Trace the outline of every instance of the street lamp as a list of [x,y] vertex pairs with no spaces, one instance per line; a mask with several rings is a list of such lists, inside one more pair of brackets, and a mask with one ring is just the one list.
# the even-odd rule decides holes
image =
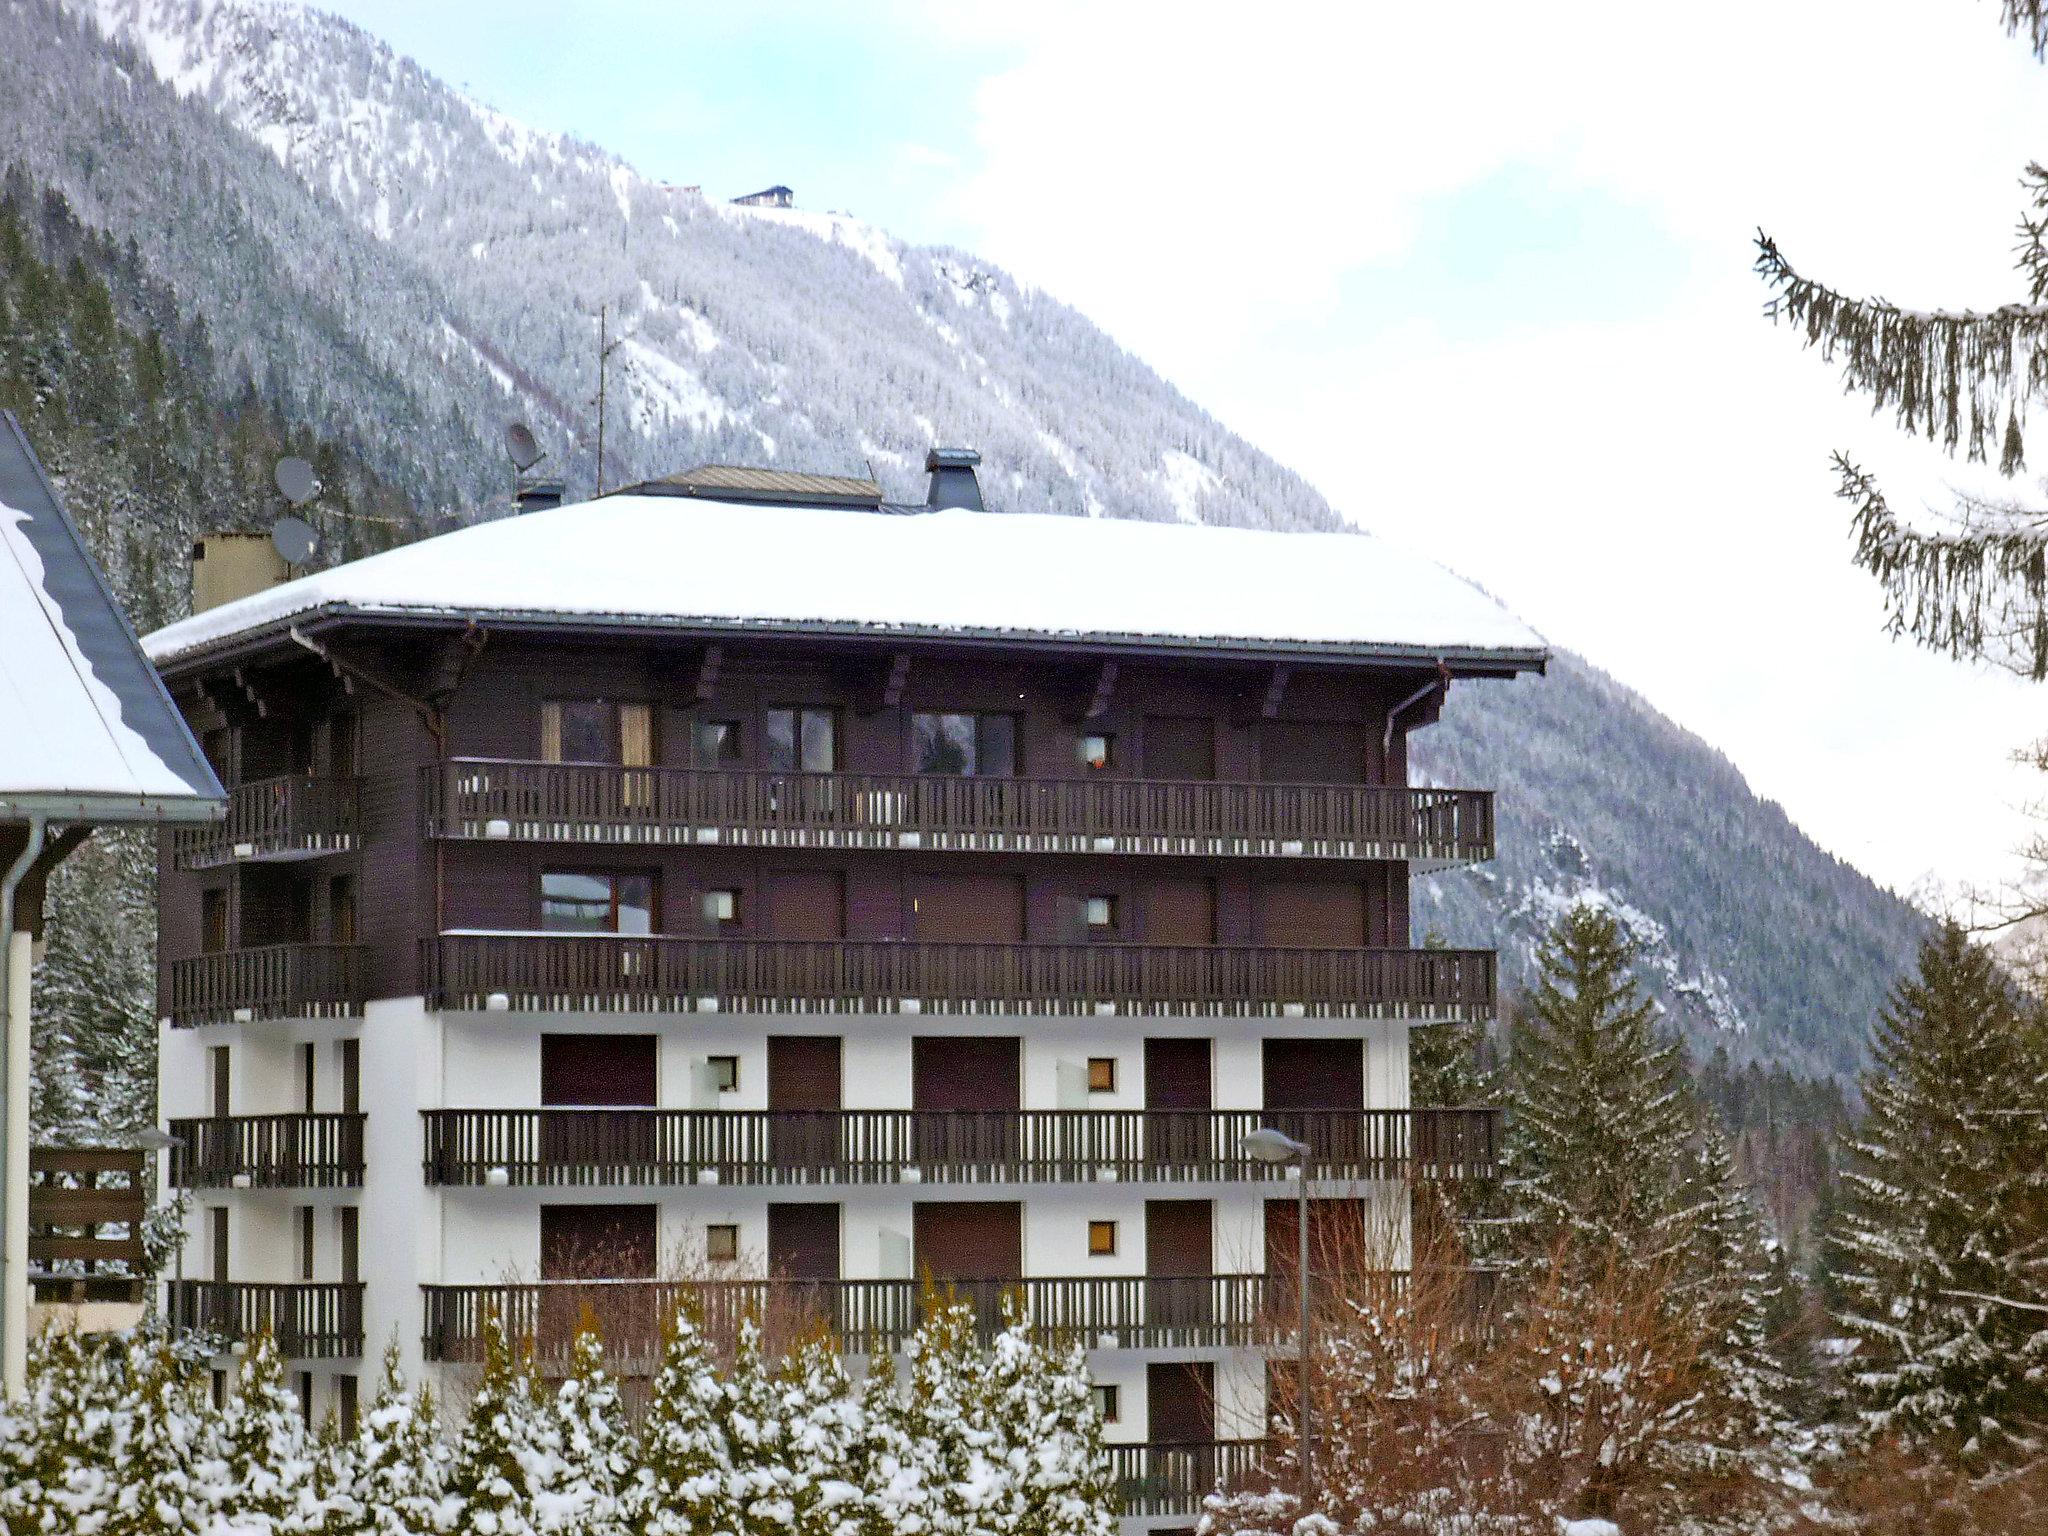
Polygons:
[[[135,1134],[133,1141],[137,1147],[153,1154],[162,1154],[184,1149],[188,1146],[186,1140],[157,1126],[150,1126]],[[178,1240],[174,1246],[174,1264],[173,1317],[178,1304],[182,1299],[183,1261],[186,1233],[182,1219],[179,1224]]]
[[1240,1139],[1239,1148],[1247,1156],[1272,1166],[1296,1165],[1298,1169],[1297,1196],[1298,1200],[1297,1223],[1298,1257],[1297,1285],[1299,1310],[1298,1331],[1297,1427],[1300,1513],[1305,1518],[1311,1509],[1313,1475],[1309,1380],[1311,1340],[1309,1283],[1310,1279],[1308,1185],[1312,1148],[1274,1128],[1260,1127]]

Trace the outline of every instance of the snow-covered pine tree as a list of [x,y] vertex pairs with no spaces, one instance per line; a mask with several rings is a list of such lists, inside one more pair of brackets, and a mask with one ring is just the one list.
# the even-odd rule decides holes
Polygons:
[[301,1406],[286,1386],[283,1364],[272,1335],[265,1329],[248,1345],[236,1373],[235,1390],[220,1418],[219,1432],[236,1517],[260,1530],[275,1530],[301,1509],[311,1491],[313,1464]]
[[907,1347],[908,1393],[900,1422],[910,1454],[910,1481],[918,1490],[922,1507],[919,1515],[923,1536],[966,1536],[983,1531],[979,1511],[990,1504],[1001,1469],[991,1460],[996,1440],[987,1425],[974,1348],[975,1316],[968,1304],[927,1291],[921,1323]]
[[1506,1150],[1507,1186],[1515,1208],[1518,1253],[1529,1262],[1546,1262],[1563,1244],[1601,1264],[1612,1253],[1632,1253],[1647,1259],[1676,1252],[1686,1238],[1688,1203],[1684,1189],[1691,1129],[1677,1045],[1657,1038],[1657,1007],[1641,993],[1632,975],[1635,948],[1609,911],[1585,901],[1564,913],[1536,954],[1539,976],[1516,1027],[1511,1064],[1511,1115]]
[[752,1316],[741,1319],[731,1363],[724,1374],[715,1412],[729,1456],[721,1502],[714,1514],[718,1529],[758,1536],[787,1536],[796,1526],[796,1493],[785,1434],[781,1386],[766,1355],[761,1330]]
[[860,1388],[860,1439],[851,1458],[851,1467],[863,1491],[860,1528],[863,1536],[926,1536],[933,1531],[931,1505],[936,1493],[923,1481],[928,1462],[910,1435],[907,1406],[899,1384],[896,1361],[885,1353],[871,1359],[869,1371]]
[[648,1536],[690,1536],[716,1530],[715,1513],[721,1508],[732,1461],[719,1416],[723,1393],[717,1362],[686,1298],[671,1319],[641,1436],[642,1477],[634,1485],[630,1512],[633,1529]]
[[792,1530],[799,1536],[860,1536],[865,1512],[859,1453],[864,1439],[863,1401],[852,1385],[833,1339],[820,1330],[807,1339],[785,1360],[776,1384],[784,1431],[784,1451],[790,1475],[788,1489],[793,1508]]
[[638,1474],[638,1453],[616,1379],[606,1369],[602,1340],[587,1318],[574,1340],[570,1374],[559,1387],[551,1404],[561,1451],[559,1480],[542,1491],[541,1501],[551,1529],[569,1536],[627,1536],[634,1484]]
[[1900,982],[1877,1027],[1871,1066],[1862,1081],[1867,1114],[1846,1158],[1841,1212],[1834,1233],[1845,1331],[1860,1341],[1849,1384],[1851,1402],[1865,1430],[1978,1463],[1997,1463],[2048,1433],[2048,1267],[2048,1189],[2042,1149],[2048,1122],[2048,1033],[2039,1004],[2018,995],[1984,949],[1951,924],[1927,941],[1915,975]]
[[386,1350],[382,1379],[375,1399],[360,1416],[356,1433],[341,1444],[321,1501],[321,1516],[313,1528],[325,1536],[433,1536],[447,1525],[453,1513],[446,1492],[452,1451],[444,1441],[431,1391],[423,1389],[416,1393],[407,1386],[395,1344]]
[[166,1338],[138,1340],[125,1372],[130,1388],[110,1411],[125,1417],[126,1437],[115,1447],[108,1474],[112,1495],[98,1536],[184,1536],[209,1529],[216,1518],[232,1510],[232,1490],[216,1416],[197,1391],[190,1365],[178,1356]]
[[561,1479],[559,1430],[538,1395],[530,1359],[508,1339],[502,1320],[492,1311],[484,1319],[485,1362],[483,1375],[455,1448],[449,1481],[452,1518],[447,1528],[453,1536],[539,1536],[548,1529],[537,1513],[537,1494]]
[[994,1529],[1036,1536],[1112,1536],[1116,1524],[1113,1481],[1083,1350],[1078,1345],[1057,1353],[1035,1341],[1028,1318],[1014,1302],[1006,1302],[1006,1325],[985,1354],[981,1385],[982,1416],[993,1434],[992,1456],[1003,1472],[987,1515],[995,1515]]

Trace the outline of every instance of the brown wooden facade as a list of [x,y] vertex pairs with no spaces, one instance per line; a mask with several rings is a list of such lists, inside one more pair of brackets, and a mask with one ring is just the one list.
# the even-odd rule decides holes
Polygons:
[[[236,798],[224,827],[167,841],[162,868],[161,1001],[174,1023],[355,1014],[367,999],[435,992],[446,1006],[483,1005],[452,982],[446,934],[540,930],[544,878],[582,873],[645,879],[652,928],[692,965],[733,963],[679,941],[844,946],[831,985],[866,945],[1008,946],[1010,980],[992,983],[989,963],[928,953],[926,995],[936,1006],[1056,1003],[1065,988],[1028,979],[1067,972],[1078,1005],[1114,963],[1076,950],[1201,950],[1252,957],[1214,997],[1220,1011],[1353,1002],[1336,994],[1393,974],[1385,961],[1333,973],[1327,955],[1407,951],[1409,867],[1484,857],[1492,848],[1492,803],[1482,792],[1408,789],[1405,733],[1435,716],[1434,670],[1240,660],[1144,658],[758,637],[711,642],[344,626],[317,631],[321,655],[287,639],[250,654],[170,669],[175,692]],[[603,763],[559,763],[547,711],[593,699],[631,710]],[[1491,968],[1473,957],[1448,996],[1397,976],[1380,1016],[1467,1016],[1491,1004]],[[933,717],[978,721],[992,774],[923,773],[921,728]],[[792,715],[830,735],[829,760],[776,754],[776,725]],[[525,962],[507,941],[493,961],[511,984]],[[1200,965],[1164,954],[1139,981]],[[815,962],[784,957],[791,984]],[[620,984],[609,1007],[645,1002]]]

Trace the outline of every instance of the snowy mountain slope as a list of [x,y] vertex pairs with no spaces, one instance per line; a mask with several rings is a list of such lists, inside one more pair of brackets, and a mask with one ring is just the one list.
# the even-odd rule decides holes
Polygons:
[[[453,91],[350,25],[308,10],[223,0],[0,0],[0,162],[134,248],[134,261],[205,326],[226,366],[430,502],[502,501],[507,474],[496,440],[504,419],[525,416],[578,486],[593,481],[599,304],[613,337],[606,477],[610,484],[721,458],[842,472],[870,465],[894,496],[922,499],[922,453],[936,439],[980,447],[993,508],[1305,529],[1345,526],[1308,484],[1222,427],[1076,313],[960,251],[911,247],[843,215],[736,208],[649,181],[598,148],[527,129]],[[1853,1065],[1886,984],[1908,964],[1918,922],[1906,907],[1820,852],[1707,747],[1583,664],[1562,657],[1549,680],[1461,688],[1417,758],[1439,780],[1499,785],[1503,855],[1493,867],[1418,884],[1417,927],[1501,945],[1514,966],[1560,893],[1594,886],[1640,915],[1661,997],[1690,1031],[1815,1071]]]

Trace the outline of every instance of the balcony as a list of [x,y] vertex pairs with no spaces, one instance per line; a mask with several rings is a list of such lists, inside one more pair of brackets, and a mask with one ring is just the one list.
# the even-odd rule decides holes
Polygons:
[[174,860],[179,869],[198,870],[238,861],[281,861],[317,857],[356,848],[359,834],[359,785],[357,779],[288,775],[247,783],[232,790],[227,817],[221,822],[178,830],[174,838]]
[[364,1177],[364,1114],[296,1113],[292,1114],[178,1119],[171,1122],[171,1133],[184,1144],[171,1148],[170,1183],[178,1189],[261,1188],[292,1189],[360,1187]]
[[1491,1108],[1336,1111],[1257,1111],[1036,1110],[1013,1112],[886,1110],[807,1111],[542,1108],[425,1110],[425,1182],[441,1186],[589,1187],[722,1185],[751,1186],[1132,1182],[1161,1183],[1279,1179],[1286,1171],[1244,1156],[1239,1142],[1260,1124],[1275,1124],[1317,1149],[1316,1179],[1486,1179],[1497,1174],[1502,1114]]
[[1493,1012],[1495,965],[1492,951],[1089,944],[964,944],[903,941],[802,941],[463,932],[426,942],[423,957],[428,1006],[447,1011],[678,1013],[684,1012],[1096,1016],[1257,1017],[1479,1021]]
[[169,963],[164,1011],[176,1027],[277,1018],[335,1018],[360,1016],[364,995],[363,948],[355,945],[291,943],[207,953]]
[[296,1359],[342,1359],[360,1357],[363,1351],[362,1284],[358,1282],[251,1283],[195,1280],[172,1281],[168,1289],[170,1324],[176,1329],[201,1333],[230,1346],[269,1331],[282,1355]]
[[[481,1359],[483,1319],[495,1313],[512,1337],[531,1342],[537,1362],[547,1369],[566,1361],[577,1329],[593,1318],[601,1330],[613,1368],[626,1376],[650,1372],[664,1327],[687,1295],[707,1328],[719,1333],[749,1316],[786,1322],[799,1333],[822,1323],[852,1354],[895,1353],[913,1337],[923,1316],[924,1281],[909,1279],[776,1279],[719,1280],[573,1280],[506,1284],[424,1286],[426,1359],[463,1362]],[[1019,1298],[1042,1337],[1092,1348],[1199,1348],[1252,1346],[1289,1333],[1295,1296],[1288,1280],[1259,1273],[1206,1276],[1043,1277],[952,1282],[947,1289],[972,1306],[984,1338],[1001,1328],[1005,1297]]]
[[423,770],[424,831],[428,837],[589,844],[718,844],[786,848],[1232,856],[1412,861],[1425,869],[1489,860],[1494,852],[1493,804],[1490,792],[1382,786],[927,776],[906,774],[774,773],[456,759]]
[[1219,1488],[1272,1486],[1282,1481],[1268,1473],[1263,1464],[1269,1448],[1263,1440],[1225,1440],[1181,1443],[1107,1444],[1121,1514],[1126,1517],[1199,1514],[1205,1497]]

